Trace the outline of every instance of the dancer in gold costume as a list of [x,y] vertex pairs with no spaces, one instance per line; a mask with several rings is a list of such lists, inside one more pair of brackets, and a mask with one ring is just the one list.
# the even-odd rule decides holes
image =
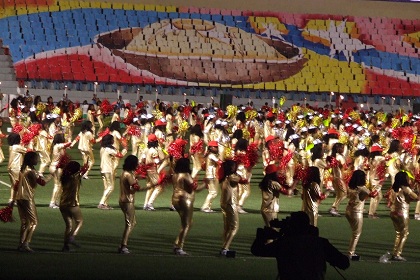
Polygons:
[[392,186],[392,190],[393,194],[391,196],[393,200],[392,202],[390,215],[396,232],[396,236],[391,260],[398,261],[406,261],[406,259],[401,256],[405,242],[406,242],[409,232],[408,228],[409,220],[409,203],[414,200],[415,201],[419,200],[419,196],[414,193],[411,189],[409,179],[407,173],[400,171],[395,175],[394,182]]
[[239,218],[237,206],[238,202],[238,183],[247,183],[247,181],[242,179],[237,173],[237,165],[235,161],[231,160],[227,160],[222,163],[223,176],[219,177],[219,182],[221,185],[221,197],[220,202],[223,215],[224,226],[223,239],[223,244],[219,255],[230,255],[229,250],[231,243],[237,232],[239,227]]
[[89,162],[89,167],[83,178],[88,180],[88,174],[92,167],[93,167],[94,161],[93,149],[92,145],[97,142],[100,141],[100,138],[96,139],[95,138],[92,128],[93,128],[93,125],[91,121],[84,121],[81,126],[81,128],[80,132],[76,138],[73,141],[71,146],[73,147],[77,141],[79,141],[78,148],[82,156],[83,161],[83,165]]
[[193,167],[191,175],[194,179],[196,177],[198,173],[202,168],[203,156],[204,158],[203,151],[203,140],[204,136],[200,125],[198,124],[190,128],[190,151]]
[[319,204],[321,200],[325,199],[326,196],[322,193],[320,188],[321,180],[320,172],[319,168],[315,166],[311,166],[308,170],[307,178],[302,184],[302,211],[306,213],[310,220],[310,224],[316,227],[317,225]]
[[76,247],[80,246],[74,241],[83,223],[83,219],[79,205],[79,197],[81,182],[81,178],[88,169],[89,163],[86,163],[82,168],[78,162],[74,161],[70,161],[64,168],[60,179],[62,187],[62,192],[60,200],[60,211],[64,220],[66,227],[64,235],[64,245],[61,251],[66,252],[70,251],[70,244]]
[[104,185],[104,190],[103,195],[97,207],[98,208],[104,210],[112,210],[113,208],[108,205],[108,201],[111,194],[114,189],[115,173],[115,162],[116,158],[121,158],[124,156],[113,147],[114,139],[111,134],[108,134],[103,137],[101,145],[100,153],[101,163],[100,167],[101,169],[101,173]]
[[383,150],[379,145],[373,145],[370,150],[370,154],[369,167],[370,165],[369,179],[371,188],[370,189],[378,192],[378,196],[370,198],[370,202],[368,216],[370,218],[376,219],[379,218],[376,212],[379,204],[383,197],[381,189],[385,178],[386,167],[385,166],[385,158],[382,154]]
[[361,170],[355,170],[352,175],[349,182],[349,186],[348,195],[349,201],[346,210],[346,217],[349,223],[352,230],[352,235],[349,246],[348,253],[350,260],[359,260],[360,258],[355,252],[358,241],[362,232],[363,223],[363,219],[364,203],[365,199],[369,197],[374,197],[378,195],[378,192],[375,190],[371,192],[366,187],[366,181],[367,177],[365,172]]
[[20,144],[21,138],[19,134],[15,133],[10,133],[7,139],[9,147],[9,152],[8,171],[11,184],[11,195],[9,200],[9,204],[13,204],[15,200],[16,192],[14,186],[19,180],[19,174],[23,161],[24,156],[28,149]]
[[39,175],[42,176],[46,169],[49,164],[50,166],[51,160],[50,154],[51,152],[50,139],[52,138],[48,133],[47,131],[49,126],[49,122],[48,120],[44,120],[41,122],[42,128],[39,132],[39,134],[36,138],[37,140],[34,149],[38,152],[40,159]]
[[261,213],[266,227],[270,227],[270,221],[271,221],[277,218],[277,211],[276,209],[278,204],[279,194],[282,193],[286,195],[289,193],[287,189],[280,184],[278,174],[278,167],[273,164],[269,164],[265,169],[265,175],[259,185],[262,194]]
[[205,181],[209,192],[205,200],[205,201],[201,207],[201,211],[207,213],[211,213],[216,212],[212,208],[212,201],[216,198],[219,188],[219,183],[217,179],[217,168],[221,162],[218,156],[218,141],[210,141],[208,144],[208,151],[205,157],[206,168],[205,173]]
[[195,191],[198,191],[202,189],[197,189],[197,184],[191,175],[190,162],[189,158],[180,158],[176,162],[172,179],[174,188],[172,198],[172,203],[179,215],[181,220],[181,228],[174,244],[174,253],[181,256],[188,255],[183,249],[186,237],[192,225],[193,212],[193,208],[195,197]]
[[39,183],[42,187],[46,184],[46,180],[39,176],[35,168],[40,158],[36,152],[29,152],[25,154],[19,175],[19,182],[17,186],[16,197],[19,214],[21,222],[20,237],[20,243],[17,249],[22,252],[33,252],[29,245],[38,222],[38,218],[37,211],[34,199],[35,189]]
[[50,202],[49,207],[55,209],[59,208],[59,199],[62,191],[62,187],[60,178],[62,174],[62,170],[63,166],[60,166],[60,161],[61,157],[65,155],[65,149],[71,146],[71,142],[65,143],[65,138],[63,132],[55,135],[53,140],[52,159],[49,170],[54,180],[54,186],[53,191]]
[[329,213],[333,216],[341,216],[338,211],[339,206],[342,201],[346,198],[347,192],[347,188],[342,176],[343,174],[343,170],[345,167],[345,160],[342,154],[344,151],[344,145],[341,143],[335,143],[332,148],[331,155],[329,158],[329,162],[332,167],[333,181],[333,187],[335,191],[336,195],[335,200],[330,209]]
[[130,155],[125,159],[122,170],[123,169],[122,173],[120,177],[120,188],[119,205],[124,215],[125,226],[121,243],[117,251],[122,254],[129,254],[130,252],[127,247],[128,239],[132,231],[136,224],[135,209],[135,192],[142,190],[137,181],[135,171],[137,169],[139,161],[137,157],[133,155]]
[[[251,187],[250,182],[252,174],[251,169],[246,167],[244,162],[238,161],[237,172],[242,178],[247,180],[248,183],[244,184],[238,184],[238,213],[243,214],[247,213],[243,208],[245,201],[249,196],[251,192]],[[245,157],[247,156],[248,140],[242,138],[238,140],[235,146],[235,154],[239,156],[239,158]],[[235,131],[243,131],[239,129]]]

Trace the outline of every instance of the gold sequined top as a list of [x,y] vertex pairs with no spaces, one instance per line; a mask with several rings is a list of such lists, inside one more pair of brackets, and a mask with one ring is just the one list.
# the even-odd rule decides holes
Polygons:
[[20,172],[19,177],[19,181],[18,188],[16,194],[16,200],[24,200],[33,201],[34,197],[35,189],[37,186],[37,179],[38,175],[37,172],[29,167],[25,167],[27,168],[25,170]]
[[136,190],[134,190],[132,186],[137,183],[137,180],[133,172],[123,170],[121,175],[120,178],[120,191],[119,202],[126,203],[134,203]]
[[235,207],[238,203],[238,189],[237,187],[240,180],[240,176],[236,174],[232,174],[228,176],[223,181],[221,185],[221,197],[220,201],[221,205],[231,205]]
[[393,198],[393,202],[391,206],[391,212],[396,212],[399,216],[403,216],[404,218],[408,218],[409,216],[409,203],[414,200],[418,200],[418,196],[412,191],[410,187],[406,186],[401,186],[403,187],[399,188],[398,192],[394,192],[392,189],[393,194],[391,197]]
[[206,162],[205,178],[209,179],[213,179],[217,177],[217,170],[219,159],[217,155],[213,153],[209,153],[205,160]]
[[10,146],[9,147],[9,155],[8,170],[20,171],[22,163],[23,163],[23,157],[27,150],[25,147],[19,144],[16,145]]
[[352,213],[363,213],[364,209],[364,203],[367,197],[369,196],[370,192],[365,186],[359,186],[355,189],[348,188],[347,194],[348,200],[349,198],[348,204],[346,210],[351,212]]
[[82,151],[88,152],[92,150],[92,142],[90,142],[94,139],[94,135],[89,131],[84,131],[86,132],[80,132],[79,135],[78,133],[79,139],[78,149]]
[[101,162],[100,166],[101,170],[101,173],[113,173],[115,170],[115,163],[114,165],[115,159],[116,154],[117,156],[118,151],[115,149],[107,147],[102,147],[100,150],[100,154]]
[[303,209],[313,212],[318,210],[318,202],[321,196],[322,195],[320,186],[315,182],[312,182],[308,188],[302,188],[302,203]]
[[60,208],[65,207],[70,207],[79,206],[79,198],[81,182],[81,176],[80,172],[77,172],[77,173],[70,176],[68,181],[64,182],[62,182],[62,193],[60,199]]

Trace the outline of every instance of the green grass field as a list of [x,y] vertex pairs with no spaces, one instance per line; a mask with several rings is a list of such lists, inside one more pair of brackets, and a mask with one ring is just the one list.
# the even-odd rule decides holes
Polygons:
[[[259,212],[261,197],[257,184],[262,178],[262,170],[260,164],[253,170],[252,192],[244,207],[250,213],[240,215],[240,227],[231,247],[237,254],[235,260],[217,256],[222,244],[221,234],[223,226],[221,212],[208,214],[198,211],[207,194],[206,190],[196,194],[194,224],[187,238],[184,250],[191,254],[186,257],[178,257],[172,254],[172,245],[178,233],[180,223],[178,213],[169,211],[172,189],[170,185],[157,199],[155,205],[157,211],[151,212],[142,210],[145,192],[136,194],[137,224],[131,235],[128,247],[133,254],[120,256],[117,252],[124,226],[123,215],[118,206],[118,196],[119,186],[117,182],[110,201],[115,210],[100,210],[96,208],[102,194],[103,186],[99,171],[99,157],[97,152],[95,166],[89,175],[90,179],[83,181],[80,197],[84,223],[77,240],[82,247],[68,253],[61,253],[65,225],[59,210],[48,207],[52,191],[52,181],[44,187],[37,187],[35,198],[38,208],[39,224],[34,234],[31,246],[37,253],[31,254],[20,253],[16,250],[19,238],[19,222],[0,224],[0,279],[172,279],[275,279],[277,272],[275,260],[255,257],[249,252],[257,228],[264,224]],[[407,259],[407,263],[379,263],[379,257],[392,249],[395,233],[389,215],[389,211],[383,202],[379,208],[380,220],[365,219],[363,232],[356,251],[361,257],[361,262],[352,262],[349,269],[341,272],[346,279],[418,279],[420,260],[420,221],[410,220],[410,233],[403,254]],[[327,198],[320,207],[319,227],[320,235],[327,238],[343,252],[346,252],[351,232],[345,217],[331,217],[327,212],[334,198]],[[289,197],[281,196],[279,218],[285,218],[290,212],[300,210],[301,200],[299,196]],[[6,204],[11,192],[7,186],[0,184],[0,203],[3,208]],[[0,167],[0,180],[9,183],[7,172],[7,163],[3,162]],[[344,279],[331,267],[327,268],[327,279]],[[80,153],[74,148],[69,152],[73,159],[80,160]],[[215,209],[220,210],[219,195],[215,203]],[[347,200],[339,209],[343,214]],[[3,148],[7,159],[7,143]],[[412,218],[415,205],[411,205]],[[13,216],[18,219],[17,208]]]

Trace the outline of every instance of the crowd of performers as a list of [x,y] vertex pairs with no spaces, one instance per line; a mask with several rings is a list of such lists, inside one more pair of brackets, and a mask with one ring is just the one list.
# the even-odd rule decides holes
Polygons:
[[[220,254],[229,256],[229,247],[239,227],[239,214],[246,214],[245,205],[251,191],[252,170],[257,162],[262,162],[264,176],[259,185],[262,194],[261,213],[266,227],[278,215],[280,194],[289,195],[300,193],[302,200],[302,210],[308,214],[312,225],[317,226],[319,203],[331,194],[336,195],[329,212],[333,216],[340,216],[340,207],[348,197],[345,215],[353,231],[347,255],[354,260],[358,259],[355,250],[362,231],[364,204],[369,199],[368,217],[376,220],[379,203],[385,196],[396,235],[392,259],[398,261],[406,260],[400,255],[408,235],[409,203],[417,200],[414,219],[420,221],[420,205],[418,198],[420,175],[419,157],[420,141],[417,134],[420,128],[420,117],[400,110],[392,114],[373,110],[362,112],[356,109],[346,110],[295,105],[286,109],[266,105],[257,111],[252,105],[229,106],[223,111],[214,104],[208,108],[188,102],[183,104],[140,101],[134,105],[95,99],[88,107],[87,118],[83,121],[80,105],[65,99],[55,104],[50,96],[45,104],[40,97],[23,96],[10,101],[9,114],[12,132],[6,136],[9,149],[8,170],[12,187],[8,206],[1,211],[1,218],[6,221],[13,206],[17,205],[22,226],[19,250],[31,252],[29,244],[37,223],[37,215],[34,199],[34,190],[37,184],[44,185],[53,179],[54,186],[49,207],[60,208],[66,227],[63,251],[70,250],[69,245],[76,245],[75,238],[83,222],[79,206],[79,190],[82,178],[87,179],[95,160],[92,145],[100,143],[100,170],[105,189],[97,207],[102,210],[110,210],[109,200],[118,172],[120,189],[119,202],[126,224],[119,252],[128,254],[127,244],[130,233],[135,225],[134,197],[137,191],[146,190],[143,210],[154,211],[154,202],[166,185],[173,184],[172,208],[180,214],[181,228],[174,245],[174,254],[185,255],[184,243],[192,222],[195,192],[206,189],[208,193],[200,211],[207,213],[214,213],[214,200],[219,194],[224,223],[223,245]],[[83,160],[81,165],[67,156],[66,149],[77,146]],[[73,130],[77,121],[82,121],[79,135],[73,135]],[[390,189],[381,189],[387,180],[391,182]],[[121,172],[117,171],[120,159],[124,160]],[[204,172],[204,178],[199,178],[199,171]]]

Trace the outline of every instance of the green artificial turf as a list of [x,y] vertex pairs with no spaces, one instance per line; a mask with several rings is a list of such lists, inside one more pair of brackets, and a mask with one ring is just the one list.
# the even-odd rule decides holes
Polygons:
[[[176,212],[168,211],[171,201],[172,187],[168,186],[155,202],[156,211],[151,212],[142,210],[145,192],[136,193],[137,224],[130,237],[128,247],[133,254],[127,255],[118,255],[117,248],[120,243],[124,225],[123,215],[118,206],[118,197],[119,185],[116,179],[115,189],[110,199],[110,204],[115,210],[100,210],[96,207],[102,195],[103,185],[99,171],[98,143],[95,147],[95,165],[89,176],[90,180],[83,180],[80,197],[84,224],[76,240],[82,247],[67,253],[61,253],[65,226],[59,210],[48,208],[53,186],[51,182],[44,187],[38,187],[35,196],[38,211],[39,223],[34,234],[31,246],[36,252],[32,254],[19,253],[16,249],[18,244],[20,224],[18,220],[13,223],[0,224],[0,279],[190,279],[275,279],[277,273],[275,260],[255,257],[249,252],[257,228],[264,224],[259,212],[261,197],[257,184],[262,179],[262,169],[260,164],[253,169],[252,192],[244,207],[249,213],[240,215],[240,228],[230,248],[237,251],[235,260],[217,256],[223,242],[221,237],[223,226],[219,200],[220,196],[216,198],[214,206],[217,213],[208,214],[198,211],[207,194],[206,190],[196,194],[194,222],[183,249],[191,255],[184,257],[173,256],[172,247],[180,226],[179,216]],[[356,251],[361,257],[361,261],[351,263],[351,267],[345,271],[340,271],[346,279],[418,279],[420,260],[420,221],[410,220],[410,234],[402,255],[408,259],[407,263],[379,263],[379,257],[392,249],[395,233],[384,201],[379,206],[380,219],[372,220],[365,217],[363,231]],[[327,212],[334,198],[328,197],[320,206],[319,230],[321,236],[325,237],[345,254],[351,232],[345,217],[331,217]],[[285,218],[290,212],[301,210],[301,200],[299,196],[287,197],[281,195],[279,219]],[[9,188],[0,183],[0,206],[5,207],[10,194]],[[9,183],[6,162],[0,164],[0,180]],[[343,279],[332,267],[328,266],[326,279]],[[76,147],[69,151],[73,159],[80,160],[80,155]],[[340,212],[344,213],[347,200],[340,206]],[[7,159],[7,144],[3,148]],[[415,206],[412,202],[411,218]],[[18,219],[17,208],[13,216]],[[205,174],[201,170],[200,179]]]

